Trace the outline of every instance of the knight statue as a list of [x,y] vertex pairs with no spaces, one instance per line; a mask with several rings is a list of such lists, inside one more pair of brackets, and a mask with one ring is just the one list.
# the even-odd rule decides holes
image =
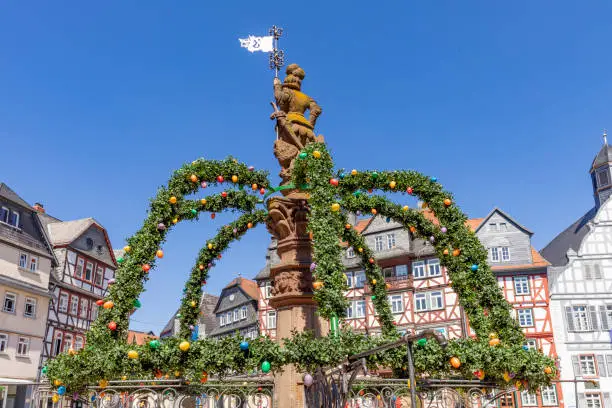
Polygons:
[[[314,129],[317,119],[322,111],[318,104],[310,97],[301,91],[301,83],[305,76],[304,70],[298,64],[292,64],[286,67],[286,76],[283,83],[276,77],[274,80],[275,111],[270,118],[277,120],[277,127],[278,137],[274,145],[274,153],[281,166],[282,185],[289,183],[294,161],[301,149],[311,142],[317,141],[322,142],[323,136],[315,136]],[[305,116],[306,111],[309,111],[309,118]]]

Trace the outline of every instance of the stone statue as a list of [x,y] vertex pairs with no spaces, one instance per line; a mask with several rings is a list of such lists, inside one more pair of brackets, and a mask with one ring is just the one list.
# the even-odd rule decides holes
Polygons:
[[[283,83],[277,78],[274,79],[274,93],[276,104],[273,104],[275,111],[270,118],[277,120],[277,127],[278,137],[274,145],[274,153],[278,160],[281,167],[280,175],[282,179],[282,184],[288,184],[290,179],[294,161],[300,150],[310,142],[323,141],[323,136],[315,137],[314,128],[318,117],[322,111],[318,104],[309,96],[301,92],[301,83],[305,76],[304,70],[298,64],[292,64],[286,67],[286,76]],[[309,111],[309,118],[305,116],[306,111]]]

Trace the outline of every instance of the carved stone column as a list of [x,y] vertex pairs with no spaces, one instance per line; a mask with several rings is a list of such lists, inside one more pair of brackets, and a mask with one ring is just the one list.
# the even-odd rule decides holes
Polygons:
[[[329,330],[327,322],[316,316],[316,304],[313,299],[312,286],[313,281],[310,265],[312,261],[312,245],[306,229],[308,209],[305,194],[292,191],[284,197],[273,197],[268,202],[269,220],[268,229],[278,240],[277,252],[281,261],[271,267],[271,277],[274,283],[272,297],[269,304],[277,310],[277,341],[281,342],[283,338],[290,337],[292,330],[302,331],[313,330],[316,336],[325,336]],[[286,366],[282,374],[277,374],[275,378],[275,407],[303,408],[305,404],[302,377],[293,366]]]

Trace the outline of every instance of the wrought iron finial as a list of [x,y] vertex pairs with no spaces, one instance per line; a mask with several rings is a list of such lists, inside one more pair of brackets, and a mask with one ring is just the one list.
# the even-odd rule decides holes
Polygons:
[[270,69],[275,70],[275,77],[278,77],[279,70],[284,64],[284,52],[278,48],[278,44],[279,40],[283,33],[283,29],[274,25],[269,30],[269,35],[273,37],[274,48],[269,54],[269,61]]
[[606,145],[608,144],[607,139],[607,129],[604,129],[603,132],[603,136],[604,144]]

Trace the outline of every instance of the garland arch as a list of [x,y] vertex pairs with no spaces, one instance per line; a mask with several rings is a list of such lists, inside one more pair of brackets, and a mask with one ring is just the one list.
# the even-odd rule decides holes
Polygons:
[[[382,330],[382,336],[369,337],[343,329],[335,336],[314,338],[310,332],[294,333],[280,345],[266,337],[259,337],[246,345],[238,335],[217,340],[208,339],[190,340],[192,328],[197,322],[202,286],[215,262],[229,245],[258,224],[268,221],[267,211],[257,206],[266,202],[260,196],[271,188],[267,173],[255,170],[231,158],[221,161],[197,160],[176,170],[167,187],[160,188],[142,228],[130,238],[102,311],[87,335],[87,345],[83,350],[61,354],[42,369],[60,394],[79,392],[96,383],[103,387],[112,379],[180,378],[195,388],[212,376],[221,377],[237,373],[280,372],[285,364],[294,364],[300,371],[311,371],[320,366],[332,366],[344,361],[347,356],[373,348],[398,336],[387,299],[384,277],[363,237],[348,222],[348,212],[369,212],[398,222],[415,236],[428,240],[433,246],[447,272],[475,333],[473,337],[451,340],[444,350],[435,341],[417,345],[414,351],[415,367],[419,373],[439,377],[457,376],[485,378],[506,387],[510,383],[520,389],[534,390],[558,376],[555,362],[538,351],[523,348],[524,335],[510,314],[510,308],[486,262],[487,254],[475,235],[465,225],[466,218],[437,180],[413,171],[334,171],[332,157],[323,143],[312,143],[302,150],[295,162],[291,184],[308,190],[310,211],[308,226],[313,244],[313,274],[316,280],[314,293],[320,315],[327,318],[344,316],[346,308],[344,268],[341,259],[342,239],[358,251]],[[240,217],[222,228],[200,251],[185,286],[180,308],[180,330],[179,337],[153,341],[141,346],[126,344],[129,318],[157,257],[162,256],[161,247],[169,230],[181,221],[197,219],[201,212],[217,213],[228,209],[241,212]],[[422,212],[396,204],[385,197],[373,194],[374,190],[404,193],[420,197],[435,214],[436,222],[426,218]],[[368,357],[370,367],[389,367],[400,373],[406,370],[406,350],[399,348]],[[197,200],[184,198],[204,187],[231,183],[234,188]]]

